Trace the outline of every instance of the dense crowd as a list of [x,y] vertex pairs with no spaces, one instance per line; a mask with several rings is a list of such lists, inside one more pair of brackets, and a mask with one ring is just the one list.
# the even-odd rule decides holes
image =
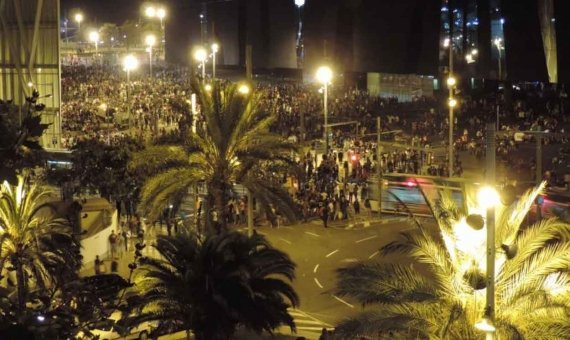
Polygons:
[[[357,89],[331,86],[329,94],[329,124],[338,124],[328,130],[332,149],[327,159],[337,159],[336,165],[329,164],[336,176],[321,176],[305,182],[317,191],[334,187],[341,177],[347,162],[351,172],[354,165],[357,180],[363,182],[376,167],[376,117],[381,116],[382,140],[398,144],[383,148],[380,163],[384,172],[408,173],[447,176],[447,151],[449,122],[444,100],[422,97],[403,103],[394,98],[382,98]],[[181,68],[160,68],[152,78],[134,75],[128,85],[123,71],[109,66],[68,66],[63,68],[63,103],[62,107],[64,144],[71,147],[79,138],[97,138],[112,143],[126,134],[155,137],[168,131],[177,129],[187,110],[190,88],[188,71]],[[463,96],[454,118],[456,156],[462,151],[468,151],[481,160],[484,154],[484,131],[486,121],[497,121],[500,127],[497,139],[498,158],[506,161],[520,143],[535,138],[530,134],[520,132],[541,130],[552,132],[544,138],[545,143],[561,143],[568,139],[563,135],[570,120],[563,113],[567,97],[563,90],[533,87],[513,92],[513,110],[505,110],[505,97],[502,93],[492,98]],[[256,86],[262,94],[262,106],[275,112],[278,118],[271,130],[295,141],[316,141],[311,144],[313,155],[323,151],[322,95],[319,88],[311,84],[284,82],[257,81]],[[454,175],[461,175],[463,168],[460,156],[455,157]],[[509,167],[532,167],[532,162],[513,162],[506,162]],[[130,116],[127,113],[129,105],[126,99],[127,85],[130,93]],[[321,159],[314,159],[313,169],[319,169]],[[356,157],[357,162],[350,161],[348,157]]]
[[[157,71],[153,78],[132,76],[128,84],[124,73],[118,67],[102,66],[68,66],[63,68],[62,77],[62,95],[63,138],[64,146],[71,146],[80,138],[96,138],[110,142],[114,136],[121,136],[127,133],[136,134],[147,134],[155,136],[177,127],[184,114],[181,110],[189,87],[187,73],[182,69],[173,70],[165,69]],[[127,89],[130,93],[127,101]]]

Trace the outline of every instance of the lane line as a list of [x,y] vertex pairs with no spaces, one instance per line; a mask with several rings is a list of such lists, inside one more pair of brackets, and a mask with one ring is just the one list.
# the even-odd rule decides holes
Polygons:
[[357,241],[354,243],[358,243],[357,244],[365,241],[374,239],[378,237],[378,235],[374,235]]
[[317,237],[319,237],[321,236],[315,233],[305,231],[306,234]]
[[317,273],[318,267],[319,269],[319,264],[316,264],[314,268],[314,273]]
[[287,242],[286,243],[291,245],[292,243],[289,241],[283,238],[280,238],[280,240],[285,241],[283,242]]
[[378,252],[380,251],[377,251],[375,252],[368,257],[368,259],[372,259],[373,258],[380,253]]
[[321,284],[317,278],[314,278],[314,280],[317,285],[318,286],[322,289],[324,288]]
[[337,249],[333,251],[326,255],[325,257],[328,258],[333,255],[339,251],[339,249]]
[[351,308],[353,308],[355,307],[351,304],[340,298],[335,295],[332,295],[334,299],[335,298],[338,301],[346,305]]

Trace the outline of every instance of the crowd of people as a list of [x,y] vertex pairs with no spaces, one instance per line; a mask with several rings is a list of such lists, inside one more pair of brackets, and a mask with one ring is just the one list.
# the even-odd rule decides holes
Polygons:
[[[335,164],[321,164],[315,159],[312,168],[317,175],[320,167],[324,167],[320,175],[304,183],[317,193],[329,192],[332,197],[348,166],[353,173],[348,176],[359,182],[365,182],[377,164],[376,117],[381,117],[382,140],[393,144],[382,147],[380,162],[383,172],[448,176],[447,155],[449,121],[444,100],[421,96],[410,102],[400,102],[395,98],[385,98],[371,95],[366,91],[338,86],[331,86],[329,94],[329,123],[337,125],[328,128],[331,147],[327,160],[336,159]],[[188,115],[190,87],[189,76],[187,69],[170,67],[158,69],[152,77],[138,75],[127,84],[124,72],[110,66],[76,66],[64,66],[62,76],[63,95],[62,114],[65,146],[71,146],[80,138],[98,138],[110,143],[128,134],[154,137],[179,128],[179,124]],[[464,95],[456,112],[454,123],[456,156],[453,175],[460,176],[464,170],[460,155],[462,151],[468,151],[479,160],[483,157],[485,146],[485,123],[496,120],[500,127],[496,144],[499,157],[510,167],[532,167],[532,162],[507,161],[521,142],[534,137],[521,131],[549,131],[544,143],[561,143],[567,140],[564,134],[569,119],[564,114],[565,92],[536,87],[514,92],[512,110],[506,110],[504,94],[489,98]],[[293,82],[273,82],[264,80],[254,83],[262,95],[262,107],[275,112],[277,119],[271,130],[295,141],[316,141],[310,144],[313,154],[323,153],[323,137],[322,94],[317,86]],[[130,96],[127,102],[127,88]]]
[[189,87],[188,74],[184,69],[167,69],[157,70],[153,77],[132,76],[128,84],[125,74],[117,67],[99,65],[83,66],[63,66],[62,75],[62,115],[63,145],[70,148],[78,140],[84,138],[96,138],[110,143],[114,137],[128,135],[148,135],[155,137],[169,130],[178,129],[178,124],[184,117],[184,110],[188,110],[187,95]]

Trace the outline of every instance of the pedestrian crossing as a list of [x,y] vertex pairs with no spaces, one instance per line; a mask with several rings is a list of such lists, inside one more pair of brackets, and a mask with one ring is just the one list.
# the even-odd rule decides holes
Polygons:
[[308,340],[318,340],[321,334],[323,327],[330,331],[334,328],[334,326],[318,319],[306,312],[293,308],[288,309],[290,315],[293,316],[297,329],[297,333],[292,333],[288,327],[282,327],[277,330],[277,333],[282,334],[293,335],[299,337],[304,337]]

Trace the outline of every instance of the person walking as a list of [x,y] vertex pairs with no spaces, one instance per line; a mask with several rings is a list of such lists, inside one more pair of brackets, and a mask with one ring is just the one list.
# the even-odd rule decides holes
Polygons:
[[328,224],[329,212],[327,203],[325,202],[321,207],[321,211],[320,213],[322,221],[323,219],[324,227],[327,228],[328,228]]
[[113,229],[111,233],[109,236],[109,240],[111,255],[113,258],[116,256],[117,248],[116,250],[117,242],[117,235]]
[[98,275],[102,273],[102,262],[99,257],[99,255],[96,255],[95,261],[94,264],[95,275]]

